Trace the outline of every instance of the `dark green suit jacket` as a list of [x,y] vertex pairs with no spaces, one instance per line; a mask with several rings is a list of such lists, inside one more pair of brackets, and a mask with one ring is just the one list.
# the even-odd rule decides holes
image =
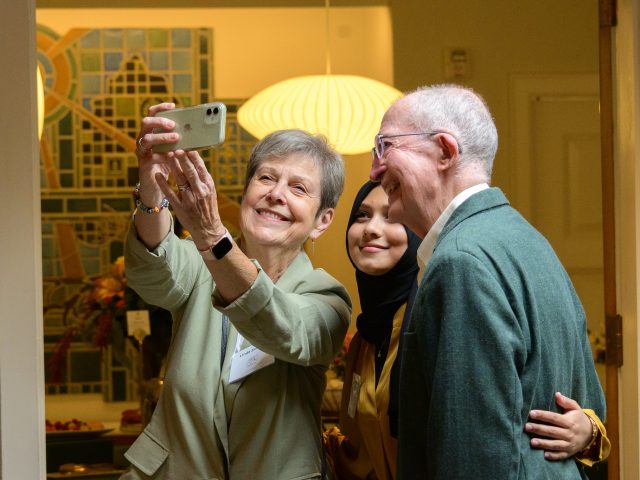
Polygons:
[[582,472],[574,460],[551,462],[543,459],[543,451],[531,449],[524,427],[531,409],[558,410],[553,394],[558,391],[578,401],[582,407],[593,408],[602,419],[605,413],[604,397],[595,370],[587,335],[584,311],[568,276],[548,242],[512,207],[499,189],[493,188],[474,194],[454,212],[442,231],[417,294],[411,320],[403,339],[404,347],[401,378],[399,432],[399,479],[529,479],[581,479]]

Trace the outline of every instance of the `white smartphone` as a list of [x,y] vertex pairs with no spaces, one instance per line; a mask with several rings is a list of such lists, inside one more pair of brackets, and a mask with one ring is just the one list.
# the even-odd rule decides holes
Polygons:
[[173,130],[154,129],[154,133],[171,132],[176,132],[180,134],[180,139],[174,143],[161,144],[153,146],[153,152],[166,152],[178,150],[193,150],[205,148],[221,144],[225,138],[226,108],[225,104],[220,102],[213,102],[184,108],[162,111],[155,115],[173,120],[176,124]]

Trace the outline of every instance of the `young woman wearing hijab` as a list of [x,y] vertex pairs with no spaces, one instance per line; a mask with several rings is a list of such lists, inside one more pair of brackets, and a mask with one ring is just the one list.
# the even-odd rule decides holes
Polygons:
[[[410,315],[418,268],[415,256],[421,240],[403,225],[389,222],[387,218],[388,198],[378,183],[367,182],[357,194],[349,217],[346,239],[348,256],[355,268],[362,313],[357,318],[357,331],[350,344],[346,359],[346,366],[340,412],[340,429],[335,427],[325,433],[325,449],[328,463],[336,479],[395,479],[397,455],[396,425],[397,419],[397,387],[400,368],[398,354],[403,323]],[[576,455],[576,459],[588,465],[605,458],[608,454],[608,441],[604,427],[593,411],[586,410],[584,415],[576,402],[557,393],[556,399],[564,414],[542,411],[532,411],[533,421],[527,424],[527,431],[533,435],[531,447],[545,450],[545,457],[551,461]],[[593,433],[591,418],[596,422],[597,432]]]

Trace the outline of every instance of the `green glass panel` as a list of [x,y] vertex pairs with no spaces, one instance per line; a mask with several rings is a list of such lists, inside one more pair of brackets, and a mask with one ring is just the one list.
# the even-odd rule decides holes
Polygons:
[[72,133],[72,118],[71,114],[67,114],[60,120],[58,124],[59,126],[59,134],[62,135],[71,135]]
[[201,60],[200,63],[200,78],[201,88],[204,89],[208,89],[209,85],[208,81],[209,77],[208,66],[208,61],[206,60]]
[[152,48],[166,48],[169,44],[169,40],[168,31],[163,29],[150,29],[148,35],[149,43]]
[[190,51],[172,51],[172,66],[174,70],[183,70],[188,71],[192,70],[192,57]]
[[124,246],[122,242],[113,241],[110,245],[109,249],[110,253],[110,258],[112,262],[115,262],[118,258],[124,254]]
[[60,183],[61,187],[68,188],[70,188],[74,186],[74,178],[73,174],[69,173],[61,173],[60,176]]
[[125,372],[121,371],[112,371],[112,395],[113,401],[126,401],[126,381]]
[[112,71],[117,71],[120,67],[122,60],[122,52],[105,52],[103,56],[104,66],[105,70]]
[[106,210],[113,210],[123,212],[127,212],[131,210],[131,203],[127,195],[127,198],[115,199],[116,198],[104,199],[102,202],[102,207],[103,211]]
[[132,116],[136,115],[136,101],[134,98],[116,97],[116,103],[115,114],[117,117],[128,116]]
[[145,37],[143,29],[125,29],[125,36],[126,46],[128,49],[139,48],[143,48],[145,45]]
[[192,76],[189,74],[178,74],[173,76],[173,84],[174,92],[178,93],[182,93],[191,92],[192,88]]
[[165,51],[152,51],[149,55],[149,67],[153,70],[168,70],[168,53]]
[[82,93],[87,94],[96,94],[101,93],[101,77],[97,75],[86,75],[81,78]]
[[51,293],[49,298],[51,299],[52,303],[57,304],[55,303],[62,304],[65,300],[65,298],[66,292],[64,288],[57,288]]
[[[44,343],[47,344],[54,344],[61,339],[61,335],[44,335]],[[50,351],[45,353],[45,359],[46,357],[51,355]]]
[[42,263],[42,274],[44,278],[50,277],[53,276],[53,270],[51,262],[43,258]]
[[[88,256],[86,257],[94,256],[98,256],[100,252],[99,248],[97,246],[84,244],[79,244],[79,250],[82,256]],[[94,226],[89,223],[85,225],[85,230],[88,232],[95,230]]]
[[59,213],[63,212],[63,203],[61,199],[43,199],[41,202],[41,209],[42,213]]
[[123,30],[121,29],[105,29],[103,37],[104,48],[118,48],[118,49],[122,48],[123,42],[123,34],[122,36]]
[[190,96],[180,96],[182,97],[178,97],[178,105],[181,107],[185,107],[190,106],[193,104],[192,100]]
[[70,168],[73,164],[73,145],[71,140],[67,139],[62,139],[59,143],[59,149],[60,161],[61,167],[66,169]]
[[49,258],[53,257],[56,251],[55,245],[53,239],[49,238],[43,238],[42,241],[42,251],[43,257]]
[[[53,352],[45,352],[44,355],[44,363],[45,383],[49,383],[53,381],[53,380],[50,369],[48,366],[50,362],[53,355]],[[54,387],[53,385],[48,387],[48,389],[52,389],[53,390],[48,390],[48,393],[56,393],[55,385]]]
[[83,198],[85,199],[68,199],[67,204],[68,212],[97,212],[97,200],[94,198],[89,199]]
[[80,46],[84,48],[100,48],[100,39],[99,30],[89,30],[80,40]]
[[63,156],[61,155],[59,160],[60,164],[60,169],[63,170],[70,170],[74,168],[73,156],[71,153],[71,146],[72,144],[70,140],[68,141],[68,146],[65,146],[68,150],[67,154]]
[[208,50],[208,39],[205,35],[201,35],[200,38],[200,54],[205,55],[207,54]]
[[190,30],[186,29],[173,29],[171,33],[172,35],[172,46],[175,48],[189,48],[191,45],[191,34]]
[[84,71],[94,72],[100,70],[100,55],[96,52],[94,53],[83,53],[81,56],[81,69]]
[[89,351],[84,352],[70,352],[71,360],[71,381],[76,382],[101,381],[101,370],[100,357],[101,353],[98,351],[93,352]]

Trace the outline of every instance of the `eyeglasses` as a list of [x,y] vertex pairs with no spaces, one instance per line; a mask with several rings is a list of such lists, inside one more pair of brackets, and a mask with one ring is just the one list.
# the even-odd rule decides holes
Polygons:
[[373,160],[380,159],[384,155],[386,147],[392,147],[395,145],[386,145],[385,139],[400,137],[423,135],[431,136],[439,134],[447,134],[454,138],[458,146],[458,152],[462,154],[462,149],[459,142],[455,136],[448,132],[437,130],[433,130],[435,131],[389,135],[376,134],[374,141],[374,147],[371,152]]

